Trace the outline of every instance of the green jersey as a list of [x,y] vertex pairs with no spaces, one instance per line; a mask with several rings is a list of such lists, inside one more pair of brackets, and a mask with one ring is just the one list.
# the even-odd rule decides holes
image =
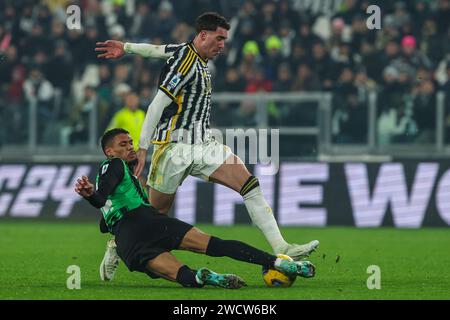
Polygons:
[[114,224],[130,211],[142,205],[149,206],[147,191],[142,187],[138,179],[132,173],[126,162],[119,158],[112,158],[102,162],[96,178],[96,190],[93,196],[88,199],[91,204],[100,209],[110,232]]

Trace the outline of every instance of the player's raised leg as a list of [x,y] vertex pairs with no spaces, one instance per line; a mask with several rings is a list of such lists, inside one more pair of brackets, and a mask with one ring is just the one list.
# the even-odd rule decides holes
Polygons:
[[274,253],[282,253],[291,256],[294,260],[298,260],[308,256],[313,251],[318,247],[320,241],[314,240],[304,245],[292,244],[287,243],[282,236],[274,216],[271,208],[265,199],[260,188],[258,179],[251,175],[241,160],[236,155],[232,154],[221,166],[210,175],[210,180],[224,185],[240,193],[244,200],[245,205],[253,222],[263,233],[273,249]]

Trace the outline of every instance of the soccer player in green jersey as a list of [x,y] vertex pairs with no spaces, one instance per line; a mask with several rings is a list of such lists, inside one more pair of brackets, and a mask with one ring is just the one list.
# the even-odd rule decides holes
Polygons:
[[78,179],[74,190],[86,199],[92,205],[101,210],[108,231],[114,235],[119,257],[124,261],[130,271],[137,271],[145,273],[153,278],[161,277],[171,281],[175,281],[185,287],[200,287],[208,285],[234,289],[239,288],[245,285],[244,279],[232,274],[220,274],[206,268],[194,270],[183,264],[170,252],[175,249],[185,250],[217,257],[227,256],[234,259],[275,269],[285,274],[311,278],[315,273],[315,266],[309,261],[292,261],[284,260],[239,241],[231,240],[223,240],[205,233],[187,223],[160,213],[149,203],[147,193],[133,173],[133,168],[137,161],[132,139],[127,131],[119,128],[108,130],[102,137],[101,142],[103,150],[107,158],[101,165],[96,178],[95,186],[84,176]]

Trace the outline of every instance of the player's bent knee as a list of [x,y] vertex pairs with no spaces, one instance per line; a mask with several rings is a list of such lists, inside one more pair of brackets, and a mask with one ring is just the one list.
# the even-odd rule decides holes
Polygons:
[[243,185],[240,191],[241,196],[243,196],[243,197],[251,191],[259,186],[259,182],[258,178],[254,176],[250,176]]

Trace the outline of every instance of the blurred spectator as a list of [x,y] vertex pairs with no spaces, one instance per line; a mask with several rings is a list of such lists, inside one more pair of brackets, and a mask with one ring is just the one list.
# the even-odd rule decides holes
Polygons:
[[52,41],[53,49],[55,51],[54,46],[58,43],[60,43],[66,40],[65,26],[63,22],[58,20],[53,20],[51,28],[50,37]]
[[246,84],[244,80],[239,72],[236,68],[228,68],[226,72],[225,76],[226,77],[217,79],[217,86],[216,86],[218,91],[239,92],[243,92],[245,88]]
[[389,66],[383,72],[384,83],[378,95],[378,110],[380,114],[379,119],[377,124],[378,128],[378,145],[384,145],[396,142],[411,142],[417,133],[417,127],[413,117],[413,112],[410,101],[408,91],[408,78],[407,74],[401,74],[395,67]]
[[450,27],[450,18],[449,20],[450,12],[450,0],[438,0],[438,8],[435,13],[435,20],[437,24],[438,29],[438,33],[443,34],[447,33]]
[[[28,102],[36,102],[44,109],[50,109],[52,97],[53,99],[54,89],[51,83],[45,78],[41,71],[37,68],[33,68],[30,72],[28,77],[24,83],[25,96]],[[48,116],[51,116],[50,111]]]
[[399,58],[400,54],[400,47],[397,41],[393,40],[389,40],[386,44],[384,48],[384,50],[382,54],[382,66],[385,67],[389,65],[394,61]]
[[193,39],[195,33],[193,28],[188,25],[189,24],[183,23],[179,23],[172,32],[171,35],[172,39],[174,39],[174,43],[181,43],[188,42],[192,39]]
[[414,118],[416,122],[418,131],[418,135],[415,141],[418,143],[432,143],[435,141],[436,125],[436,106],[435,85],[431,80],[427,79],[420,82],[417,93],[413,101],[414,105]]
[[347,41],[351,43],[351,50],[355,53],[362,49],[361,48],[363,42],[369,43],[372,45],[374,45],[376,41],[376,33],[368,29],[366,23],[366,17],[359,13],[355,15],[352,19],[351,32],[350,38],[352,39]]
[[265,77],[272,81],[276,80],[278,66],[282,61],[282,55],[281,53],[282,43],[281,41],[277,36],[273,35],[266,39],[265,44],[266,55],[264,61]]
[[[11,80],[12,75],[12,71],[16,66],[20,64],[18,53],[16,47],[12,45],[7,48],[6,51],[2,57],[3,58],[0,62],[0,89],[3,85],[7,85]],[[3,53],[1,52],[0,52],[1,55]]]
[[130,26],[129,33],[133,38],[152,38],[155,27],[155,17],[153,12],[152,12],[148,3],[142,1],[137,4],[137,9],[134,15]]
[[240,126],[249,127],[253,127],[257,126],[258,121],[257,116],[257,109],[256,102],[249,100],[245,100],[240,103],[240,104],[239,108],[235,111],[234,118],[239,125]]
[[[233,115],[239,107],[239,102],[231,102],[229,103],[219,103],[212,108],[212,121],[215,126],[219,126],[224,127],[233,125],[233,122],[235,122]],[[216,87],[218,91],[237,92],[243,92],[246,86],[245,80],[236,68],[227,68],[225,76],[226,77],[217,79],[217,83]]]
[[431,62],[437,62],[441,60],[448,51],[449,45],[449,41],[442,41],[442,37],[437,33],[437,29],[436,22],[431,18],[427,18],[424,22],[424,27],[421,31],[421,35],[422,39],[421,43],[420,48],[425,55],[430,58]]
[[449,144],[450,142],[450,94],[449,96],[450,88],[450,57],[448,60],[447,58],[446,70],[446,74],[447,78],[446,82],[442,85],[442,90],[445,94],[446,92],[445,103],[445,114],[446,114],[444,127],[445,125],[445,131],[446,143]]
[[[97,94],[94,87],[88,86],[84,90],[84,95],[82,100],[73,107],[69,115],[69,124],[62,131],[62,136],[63,144],[74,144],[87,143],[89,139],[90,126],[91,122],[90,119],[91,113],[96,109],[100,124],[107,108],[106,104]],[[97,133],[97,137],[100,136],[102,127]]]
[[99,82],[96,90],[97,90],[98,95],[103,99],[109,103],[113,102],[112,101],[112,84],[111,71],[109,65],[105,64],[101,64],[98,71],[99,77]]
[[287,63],[283,63],[278,66],[277,72],[277,76],[276,78],[278,79],[275,83],[273,87],[273,91],[278,92],[285,92],[290,91],[291,87],[292,87],[293,81],[291,73],[291,69]]
[[308,63],[308,56],[306,51],[302,44],[298,42],[294,42],[293,45],[292,49],[292,53],[288,60],[291,69],[295,71],[299,65],[304,63]]
[[326,90],[331,89],[334,83],[335,73],[335,69],[327,51],[323,43],[319,42],[313,44],[312,51],[312,57],[311,66],[319,78],[319,79],[323,85],[323,89]]
[[345,67],[342,71],[337,82],[333,95],[334,100],[333,105],[337,108],[333,115],[333,132],[337,143],[367,143],[367,109],[364,103],[364,99],[358,99],[358,88],[353,84],[354,78],[354,73],[350,67]]
[[[274,82],[273,91],[278,92],[289,92],[291,89],[293,83],[293,79],[290,68],[288,63],[283,63],[278,66],[277,73],[277,77],[278,81]],[[272,103],[269,104],[269,125],[284,125],[283,117],[288,113],[292,107],[292,104],[287,103],[283,103],[277,102],[276,104]]]
[[67,48],[66,42],[60,41],[55,44],[55,50],[53,56],[48,63],[47,74],[49,80],[55,88],[61,88],[63,96],[68,96],[70,93],[71,80],[73,77],[74,70],[72,62],[72,56],[67,52]]
[[48,53],[51,47],[51,43],[44,33],[43,27],[37,23],[33,23],[32,29],[30,33],[22,42],[22,50],[25,54],[25,57],[29,59],[39,52]]
[[328,50],[332,50],[339,46],[340,42],[341,43],[349,40],[348,29],[348,28],[345,24],[345,20],[340,17],[335,17],[331,22],[331,32],[330,36],[327,40],[327,43],[326,43]]
[[7,103],[10,103],[19,106],[23,102],[24,96],[24,90],[25,74],[26,74],[24,65],[17,64],[12,70],[11,74],[11,78],[6,88],[6,99]]
[[291,87],[291,91],[317,91],[321,89],[321,84],[319,79],[316,73],[312,72],[311,68],[306,64],[300,64],[297,69],[297,75],[294,80],[293,84]]
[[0,24],[0,52],[5,52],[11,43],[12,37],[12,35],[7,28]]
[[120,111],[116,112],[106,130],[117,128],[123,128],[129,132],[131,137],[135,142],[134,147],[136,151],[138,148],[138,144],[141,128],[145,118],[145,112],[139,108],[139,97],[135,93],[131,92],[126,95],[125,100],[125,105]]
[[161,39],[162,43],[170,43],[171,41],[170,35],[175,28],[177,21],[176,17],[173,14],[173,5],[168,0],[163,0],[159,6],[157,16],[155,20],[154,29],[154,34]]
[[273,85],[271,81],[265,78],[263,70],[259,68],[254,69],[251,73],[247,75],[248,80],[245,88],[245,92],[250,93],[264,92],[268,92],[272,91],[272,87]]
[[425,21],[430,15],[430,10],[428,1],[424,0],[416,0],[414,4],[414,8],[412,14],[415,30],[414,34],[418,34],[423,30],[423,26]]
[[142,109],[142,110],[146,112],[153,99],[154,95],[152,88],[148,87],[143,87],[139,92],[139,96],[140,100],[139,104]]
[[259,47],[256,41],[249,41],[245,43],[245,44],[242,50],[243,57],[241,62],[239,66],[239,72],[246,78],[247,82],[252,75],[255,68],[260,64],[261,58]]
[[288,32],[293,32],[298,28],[299,20],[299,13],[294,10],[291,6],[291,5],[290,1],[286,0],[280,0],[277,12],[277,16],[280,22],[280,28],[279,32],[281,36],[285,32],[281,31],[286,28],[292,30]]
[[349,42],[345,42],[343,41],[335,46],[332,50],[331,53],[331,59],[333,60],[336,69],[341,70],[344,66],[348,66],[353,67],[356,65],[355,60],[352,54],[350,44]]
[[143,63],[140,63],[136,62],[136,65],[140,67],[138,68],[142,71],[139,73],[132,73],[133,79],[133,87],[136,88],[136,91],[140,91],[145,87],[151,88],[151,89],[155,87],[156,85],[154,82],[153,76],[150,68],[146,67],[144,61],[141,62]]
[[408,35],[403,37],[401,42],[402,50],[402,54],[401,58],[403,58],[407,64],[408,63],[417,69],[419,66],[423,66],[431,69],[432,65],[428,57],[421,52],[416,48],[417,46],[416,39],[412,36]]
[[47,5],[45,4],[41,4],[34,9],[38,12],[37,13],[36,21],[43,29],[44,34],[48,34],[50,31],[52,19],[51,13]]
[[372,43],[365,41],[361,42],[361,48],[359,57],[362,65],[366,71],[368,77],[376,81],[377,82],[381,82],[382,78],[382,70],[384,66],[383,63],[383,56],[375,47]]
[[280,48],[283,59],[285,59],[291,56],[292,50],[292,43],[295,38],[295,33],[288,22],[287,21],[283,21],[280,25],[279,33],[281,42],[281,46]]
[[257,24],[256,29],[259,30],[263,30],[268,26],[272,27],[274,30],[278,30],[279,25],[278,25],[280,21],[276,15],[276,3],[272,1],[268,0],[269,1],[263,1],[262,5],[261,10],[257,16],[256,21]]
[[304,47],[305,51],[309,53],[311,50],[313,45],[321,41],[320,37],[312,32],[310,23],[312,23],[307,19],[303,17],[300,21],[297,31],[296,41],[298,42]]
[[365,105],[358,100],[357,91],[356,87],[350,87],[345,92],[340,95],[338,104],[340,108],[333,114],[333,131],[335,138],[335,142],[342,143],[363,144],[367,143],[367,109]]
[[248,41],[256,38],[255,28],[256,24],[257,16],[257,10],[253,1],[247,0],[242,5],[237,15],[236,22],[236,29],[237,31],[235,36],[238,47],[242,47],[244,43]]
[[46,133],[45,131],[51,129],[48,124],[55,118],[53,104],[54,92],[54,88],[50,82],[46,79],[41,71],[37,68],[32,68],[28,77],[24,83],[24,90],[27,103],[35,104],[37,112],[37,132],[38,136],[37,140],[41,143],[43,138]]
[[3,140],[12,143],[25,143],[28,134],[27,127],[27,110],[23,102],[24,99],[23,86],[25,79],[25,67],[17,63],[12,70],[10,79],[4,90],[6,94],[0,100],[0,112],[2,119],[7,119],[7,121],[2,122],[2,130],[5,134]]

